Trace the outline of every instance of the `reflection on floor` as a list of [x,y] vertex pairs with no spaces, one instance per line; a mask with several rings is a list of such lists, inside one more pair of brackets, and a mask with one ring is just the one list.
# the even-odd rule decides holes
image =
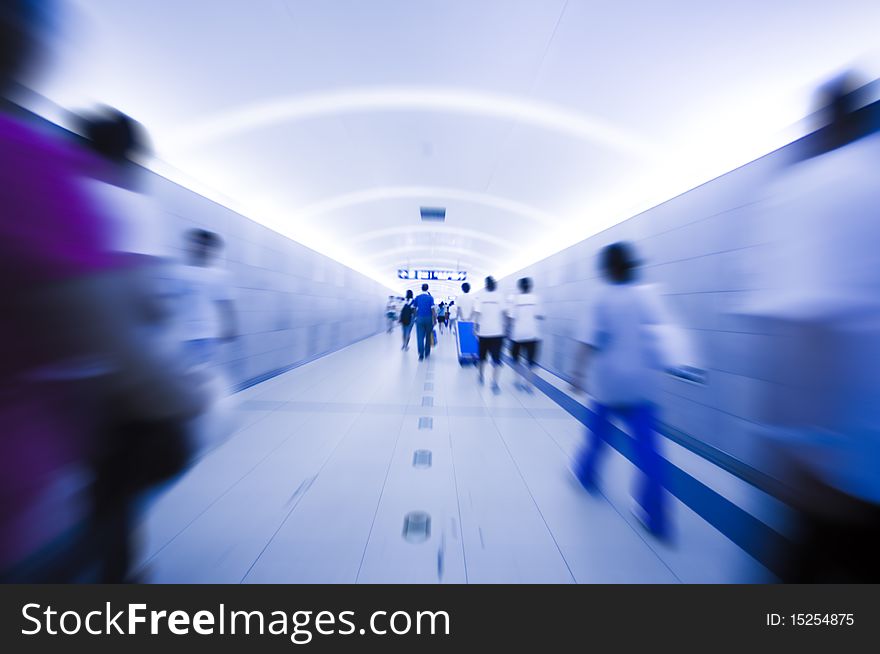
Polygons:
[[633,467],[620,454],[610,454],[603,478],[605,498],[588,495],[569,473],[571,459],[583,438],[583,427],[544,395],[516,390],[513,370],[504,367],[500,395],[478,385],[475,370],[457,365],[453,336],[444,333],[431,359],[419,363],[415,350],[400,352],[399,334],[381,334],[237,394],[237,432],[203,459],[151,507],[144,524],[143,562],[146,578],[156,582],[260,583],[411,582],[425,583],[548,582],[721,582],[766,580],[763,567],[679,502],[673,502],[677,537],[672,545],[662,545],[643,532],[629,511]]

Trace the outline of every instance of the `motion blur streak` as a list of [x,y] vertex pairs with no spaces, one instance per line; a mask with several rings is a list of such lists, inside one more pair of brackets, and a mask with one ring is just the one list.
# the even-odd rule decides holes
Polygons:
[[[777,3],[523,1],[232,2],[1,0],[0,25],[0,580],[7,582],[775,582],[880,581],[880,102],[875,70],[853,71],[849,63],[875,46],[880,4],[802,2],[795,13]],[[68,19],[70,5],[83,9],[83,22]]]

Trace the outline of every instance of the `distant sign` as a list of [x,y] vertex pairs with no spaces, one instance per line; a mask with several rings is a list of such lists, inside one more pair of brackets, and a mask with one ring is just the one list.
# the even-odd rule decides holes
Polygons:
[[437,270],[421,269],[398,269],[398,275],[399,279],[406,280],[443,281],[464,281],[468,278],[466,271]]

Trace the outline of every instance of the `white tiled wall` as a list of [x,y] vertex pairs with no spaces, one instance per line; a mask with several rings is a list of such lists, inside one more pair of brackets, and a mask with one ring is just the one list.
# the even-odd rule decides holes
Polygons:
[[662,284],[669,305],[692,336],[707,372],[707,384],[699,386],[670,377],[664,378],[661,408],[664,422],[756,466],[762,465],[755,449],[759,443],[746,401],[760,382],[749,375],[755,361],[749,351],[763,335],[752,333],[733,315],[739,301],[757,282],[749,273],[749,261],[757,245],[755,231],[748,228],[756,213],[755,202],[764,187],[790,159],[794,145],[767,156],[675,198],[501,280],[503,294],[514,293],[517,278],[530,275],[546,309],[540,364],[563,377],[570,377],[576,336],[587,314],[591,295],[598,286],[597,255],[603,246],[619,240],[631,241],[645,264],[641,272],[644,282]]
[[182,252],[183,234],[194,226],[217,232],[226,242],[221,263],[230,273],[236,305],[239,333],[237,341],[223,347],[221,362],[231,383],[238,386],[382,331],[384,327],[384,308],[390,291],[378,283],[219,204],[158,176],[152,176],[151,188],[163,213],[163,235],[167,238],[166,249],[179,256]]

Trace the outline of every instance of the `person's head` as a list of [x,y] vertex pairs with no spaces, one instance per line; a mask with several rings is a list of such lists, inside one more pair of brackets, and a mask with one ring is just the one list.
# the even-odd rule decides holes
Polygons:
[[519,279],[517,283],[521,293],[529,293],[533,286],[531,278],[525,277]]
[[0,5],[0,96],[7,98],[15,94],[17,88],[25,84],[43,62],[51,29],[51,16],[56,8],[53,0],[1,0]]
[[490,292],[494,292],[497,288],[497,284],[492,276],[485,277],[485,285],[486,289]]
[[409,288],[406,292],[406,299],[413,299],[414,295],[412,290],[410,289]]
[[636,258],[633,247],[628,242],[618,242],[607,246],[601,251],[599,264],[602,274],[613,283],[628,283],[634,280],[639,263]]
[[461,287],[462,291],[466,294],[470,292],[471,287],[469,283],[465,282],[466,283],[463,283]]
[[423,292],[427,292],[429,288],[429,286],[427,283],[423,283],[425,284],[422,284],[421,289]]
[[189,263],[192,265],[203,266],[207,266],[211,265],[219,254],[223,247],[223,242],[220,236],[213,232],[203,229],[190,229],[186,235],[186,241]]
[[818,154],[846,145],[862,135],[865,121],[860,121],[858,111],[865,102],[864,83],[856,71],[847,71],[829,80],[818,89],[814,98],[814,123],[816,128],[821,130],[818,140],[819,144],[817,150]]
[[146,131],[141,124],[117,109],[105,107],[80,117],[80,132],[94,151],[105,159],[119,164],[136,162],[150,153],[151,149]]

